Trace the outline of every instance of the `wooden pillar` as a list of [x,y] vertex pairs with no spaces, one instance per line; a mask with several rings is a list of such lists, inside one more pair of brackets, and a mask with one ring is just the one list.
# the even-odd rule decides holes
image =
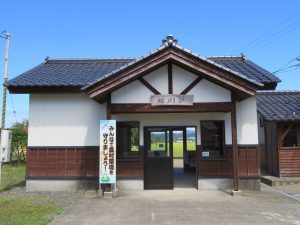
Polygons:
[[232,91],[231,96],[232,103],[231,118],[232,137],[232,143],[233,161],[233,181],[234,191],[238,191],[240,187],[239,178],[239,163],[238,152],[237,135],[237,131],[236,112],[236,100],[235,95]]
[[107,120],[110,120],[111,118],[111,93],[110,93],[108,94],[107,95],[107,107],[106,105],[107,111]]

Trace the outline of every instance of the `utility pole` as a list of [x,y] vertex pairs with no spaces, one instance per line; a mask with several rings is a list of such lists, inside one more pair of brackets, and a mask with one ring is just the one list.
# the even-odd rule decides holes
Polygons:
[[[0,36],[1,37],[5,39],[6,39],[5,59],[4,72],[4,82],[3,91],[2,108],[2,112],[1,129],[1,134],[5,127],[5,123],[6,105],[6,97],[7,89],[6,85],[8,77],[8,60],[9,54],[10,36],[11,36],[10,33],[6,32],[5,31],[5,36]],[[0,155],[1,156],[0,161],[0,183],[1,185],[2,171],[2,152]],[[0,149],[1,153],[2,151],[2,149]]]

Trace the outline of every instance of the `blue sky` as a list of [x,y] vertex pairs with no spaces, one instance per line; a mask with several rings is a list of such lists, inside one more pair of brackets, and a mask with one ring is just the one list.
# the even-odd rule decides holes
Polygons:
[[[173,34],[178,40],[180,45],[204,56],[229,55],[238,55],[243,51],[249,59],[272,72],[278,69],[289,61],[300,56],[300,1],[296,0],[275,1],[259,0],[243,1],[239,0],[213,1],[166,1],[153,0],[149,1],[99,1],[92,1],[88,0],[80,1],[59,1],[55,0],[47,1],[8,1],[0,0],[0,31],[6,30],[12,34],[9,69],[9,79],[41,63],[47,55],[53,58],[82,58],[139,57],[160,46],[162,39],[168,34]],[[277,74],[282,81],[277,89],[300,89],[300,67],[292,72]],[[28,117],[28,95],[12,95],[16,116],[18,121]],[[0,79],[3,80],[5,39],[0,39]],[[15,121],[12,107],[11,98],[8,94],[7,117],[7,127]],[[288,65],[297,64],[296,59]]]

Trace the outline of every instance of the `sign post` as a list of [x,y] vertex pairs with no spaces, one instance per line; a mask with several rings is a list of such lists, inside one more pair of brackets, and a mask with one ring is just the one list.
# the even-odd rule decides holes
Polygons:
[[100,120],[100,140],[99,163],[99,188],[102,192],[102,196],[107,191],[107,187],[109,183],[111,185],[112,195],[113,197],[117,197],[116,178],[116,120]]

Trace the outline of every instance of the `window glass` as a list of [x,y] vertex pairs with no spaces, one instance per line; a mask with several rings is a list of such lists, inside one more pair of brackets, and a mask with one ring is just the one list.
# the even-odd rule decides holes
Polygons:
[[148,152],[148,157],[170,157],[169,142],[169,131],[150,131],[150,148]]
[[201,137],[202,153],[202,157],[220,157],[224,156],[224,121],[201,121]]
[[117,122],[117,140],[116,138],[117,146],[117,157],[136,157],[138,156],[139,146],[139,126],[138,122]]
[[187,127],[186,129],[187,145],[187,151],[196,151],[196,128],[194,127]]
[[296,147],[300,146],[297,144],[299,144],[297,140],[297,126],[292,124],[291,125],[287,124],[282,126],[282,133],[283,137],[282,142],[282,147]]

